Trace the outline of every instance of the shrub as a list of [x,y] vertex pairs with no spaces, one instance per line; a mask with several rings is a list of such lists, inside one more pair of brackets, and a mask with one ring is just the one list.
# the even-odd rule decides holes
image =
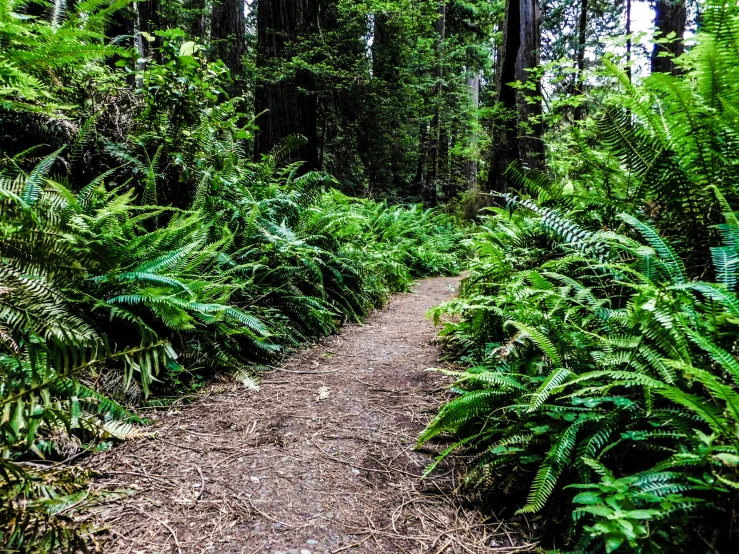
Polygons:
[[605,71],[620,89],[607,99],[601,111],[575,131],[568,156],[578,157],[578,170],[561,182],[545,173],[508,169],[518,194],[501,197],[508,209],[494,208],[472,240],[478,254],[458,298],[434,310],[434,317],[455,316],[441,331],[453,357],[469,367],[454,372],[453,397],[419,438],[419,445],[447,433],[455,440],[439,457],[463,447],[477,456],[465,481],[468,492],[500,507],[513,504],[520,515],[540,513],[541,533],[571,552],[648,552],[727,551],[737,535],[732,526],[739,483],[737,320],[737,220],[733,206],[737,199],[735,102],[737,97],[735,33],[739,26],[735,6],[707,2],[695,47],[682,60],[682,76],[654,75],[635,87],[610,63]]

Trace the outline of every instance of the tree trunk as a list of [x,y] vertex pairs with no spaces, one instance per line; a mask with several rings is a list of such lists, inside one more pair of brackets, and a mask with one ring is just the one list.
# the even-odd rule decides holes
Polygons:
[[[105,31],[106,37],[111,41],[115,41],[120,46],[135,47],[136,43],[135,21],[136,13],[130,4],[120,9],[113,13]],[[116,63],[122,58],[118,55],[113,55],[106,59],[106,64],[112,68],[117,68]],[[130,73],[126,76],[126,80],[131,87],[135,85],[134,73]],[[129,38],[125,42],[118,37],[134,37],[134,39]]]
[[578,25],[578,40],[577,63],[577,86],[580,91],[583,79],[584,63],[586,44],[587,16],[588,4],[588,0],[581,0],[580,11]]
[[429,150],[428,146],[429,140],[429,125],[424,121],[419,125],[418,154],[418,160],[415,180],[416,186],[417,184],[416,194],[419,198],[423,198],[427,176],[428,154]]
[[463,171],[467,181],[467,189],[471,191],[477,191],[478,187],[477,176],[478,178],[477,146],[478,140],[477,131],[477,127],[480,92],[480,74],[477,73],[467,79],[467,83],[470,93],[470,101],[472,113],[471,122],[471,129],[469,137],[469,154],[463,165]]
[[[106,27],[105,34],[108,39],[113,40],[123,36],[130,36],[134,35],[134,24],[135,14],[128,5],[113,13]],[[128,42],[129,47],[132,43]]]
[[49,10],[49,6],[39,3],[26,3],[23,7],[23,11],[26,15],[36,17],[41,17]]
[[[211,36],[212,56],[217,59],[221,59],[230,70],[232,79],[237,83],[242,79],[243,63],[243,56],[245,52],[245,27],[244,0],[218,0],[213,5],[211,29]],[[237,94],[240,88],[237,84],[231,92]]]
[[162,37],[155,36],[154,32],[162,28],[161,11],[160,0],[148,0],[135,3],[136,11],[138,16],[137,21],[136,46],[141,59],[152,58],[158,63],[161,63],[161,55],[157,49],[162,45]]
[[369,124],[377,121],[373,103],[367,101],[372,95],[367,38],[373,34],[372,16],[357,6],[349,6],[344,2],[318,2],[318,24],[321,48],[316,49],[315,64],[330,63],[333,71],[331,76],[327,76],[316,82],[317,106],[318,113],[319,163],[321,170],[332,174],[341,184],[341,188],[357,196],[366,191],[370,147]]
[[[662,31],[662,38],[673,33],[678,40],[665,44],[655,44],[652,54],[651,67],[652,72],[659,72],[677,74],[678,70],[675,65],[673,58],[682,54],[684,49],[683,39],[687,18],[687,13],[685,0],[657,0],[655,7],[655,26]],[[668,52],[670,56],[658,56],[662,52]]]
[[[292,43],[297,43],[300,39],[317,31],[318,0],[259,0],[257,14],[257,67],[261,74],[256,88],[255,99],[255,111],[258,116],[257,123],[259,127],[255,141],[255,155],[256,159],[267,153],[288,136],[298,134],[306,138],[307,143],[295,152],[296,157],[306,162],[304,169],[312,170],[318,168],[317,105],[313,73],[305,67],[297,70],[292,74],[284,75],[278,70],[297,54]],[[274,78],[268,73],[276,73]]]
[[626,0],[626,33],[627,37],[626,44],[626,71],[629,82],[632,82],[632,70],[631,66],[632,52],[631,23],[632,5],[632,0]]
[[514,160],[518,159],[529,169],[538,168],[543,162],[543,150],[541,117],[542,111],[541,100],[530,98],[534,96],[540,97],[540,84],[536,81],[533,91],[518,91],[509,84],[516,81],[529,82],[528,70],[536,67],[539,63],[540,33],[540,14],[537,0],[508,0],[507,4],[502,43],[498,56],[496,79],[497,102],[504,108],[504,115],[494,122],[493,141],[488,177],[488,186],[491,191],[508,192],[508,185],[505,171]]
[[520,44],[520,9],[519,0],[508,0],[506,8],[503,30],[503,39],[498,54],[496,69],[496,100],[504,112],[495,120],[492,135],[492,145],[491,160],[488,173],[488,187],[490,191],[505,192],[509,191],[505,171],[517,156],[518,152],[518,135],[516,127],[516,90],[508,84],[515,81],[516,67],[516,57]]
[[[541,118],[542,114],[541,91],[540,84],[537,79],[534,84],[534,89],[530,92],[521,92],[517,93],[518,120],[520,128],[519,157],[524,166],[530,169],[538,168],[543,164],[544,150],[544,145],[541,138],[543,130]],[[523,83],[528,83],[531,79],[527,70],[535,68],[540,64],[540,57],[541,40],[540,31],[540,13],[538,0],[519,0],[521,12],[520,20],[521,26],[520,45],[516,59],[516,79]]]
[[392,139],[399,123],[387,117],[382,111],[393,105],[400,92],[400,76],[399,69],[403,64],[398,46],[400,29],[389,14],[380,11],[373,16],[371,55],[372,53],[372,78],[370,84],[371,92],[369,98],[373,100],[365,104],[362,116],[362,133],[367,141],[367,152],[359,152],[365,162],[365,166],[371,187],[388,192],[396,184],[395,169],[391,161],[400,155],[398,142]]
[[[578,42],[577,59],[576,90],[579,95],[583,94],[584,76],[584,65],[586,45],[586,41],[588,0],[581,0],[580,7],[580,11],[578,25]],[[577,107],[574,112],[574,120],[580,120],[584,119],[586,112],[585,105],[581,103]]]
[[443,86],[442,51],[446,28],[446,0],[442,0],[439,4],[437,20],[435,24],[435,46],[436,62],[434,70],[435,83],[434,90],[434,115],[432,119],[429,144],[430,148],[429,158],[430,162],[430,167],[426,174],[426,184],[424,192],[424,200],[430,205],[434,206],[438,203],[440,188],[440,158],[442,154],[442,130],[441,111],[443,100]]

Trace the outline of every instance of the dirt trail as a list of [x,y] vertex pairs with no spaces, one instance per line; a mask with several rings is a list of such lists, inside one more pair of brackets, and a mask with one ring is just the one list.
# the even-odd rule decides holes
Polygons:
[[440,348],[432,343],[437,333],[425,316],[428,309],[452,296],[457,280],[440,278],[421,281],[412,293],[395,296],[387,309],[374,314],[362,325],[349,325],[341,333],[287,359],[281,368],[265,376],[260,393],[231,388],[204,396],[191,405],[159,416],[155,438],[135,441],[94,458],[90,465],[103,475],[96,481],[96,488],[135,490],[134,494],[103,504],[94,517],[112,531],[103,551],[113,553],[278,553],[301,554],[368,552],[443,553],[513,552],[526,550],[514,547],[506,528],[494,522],[483,522],[476,513],[460,507],[450,494],[456,474],[453,460],[431,480],[418,479],[431,457],[412,450],[416,438],[439,404],[446,380],[423,370],[439,364]]

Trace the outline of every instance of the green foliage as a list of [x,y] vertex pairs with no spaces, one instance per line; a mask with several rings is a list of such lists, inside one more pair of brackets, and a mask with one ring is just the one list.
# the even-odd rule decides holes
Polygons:
[[[3,110],[41,110],[48,121],[59,121],[60,99],[76,87],[75,64],[95,65],[96,80],[122,87],[124,72],[93,64],[95,58],[79,45],[94,44],[97,58],[115,52],[119,57],[116,67],[129,67],[137,88],[131,114],[118,117],[113,131],[107,114],[75,106],[72,136],[57,148],[42,145],[23,152],[0,154],[0,529],[0,550],[76,552],[85,542],[72,517],[90,500],[80,472],[54,471],[55,465],[93,450],[99,441],[125,440],[150,434],[136,408],[195,391],[208,376],[223,372],[256,390],[259,371],[292,350],[384,305],[391,293],[408,289],[416,277],[460,272],[466,256],[462,231],[453,217],[415,205],[396,205],[347,197],[332,188],[337,182],[324,173],[303,171],[300,164],[285,162],[303,137],[290,137],[259,162],[251,162],[252,125],[240,110],[242,98],[225,98],[230,76],[222,63],[205,60],[201,46],[178,30],[161,31],[158,58],[141,67],[130,52],[103,45],[98,26],[117,4],[75,3],[75,12],[50,22],[13,16],[21,4],[6,3],[0,24],[1,64],[25,70],[23,88],[2,85]],[[65,53],[72,44],[80,50],[53,67],[48,66],[49,52]]]
[[[481,453],[466,481],[470,491],[488,499],[504,486],[522,514],[546,511],[555,497],[562,501],[564,483],[580,483],[589,490],[597,473],[589,459],[618,469],[627,481],[659,483],[640,492],[639,501],[600,498],[586,509],[575,509],[575,528],[581,530],[583,545],[603,536],[609,552],[622,544],[635,548],[667,548],[686,518],[716,517],[709,511],[728,509],[737,477],[739,406],[736,378],[737,363],[730,352],[736,342],[735,294],[711,283],[687,282],[676,253],[652,228],[630,216],[623,216],[648,242],[648,246],[626,236],[597,231],[587,241],[608,245],[610,254],[605,262],[583,253],[579,244],[553,236],[544,219],[516,213],[509,222],[501,209],[474,239],[480,253],[464,286],[462,297],[435,309],[435,315],[459,316],[460,322],[446,324],[443,333],[452,351],[477,365],[459,374],[453,389],[461,396],[445,405],[420,438],[421,444],[444,432],[456,433],[464,445]],[[536,241],[544,238],[558,245],[554,250],[536,249]],[[650,510],[636,518],[633,511]]]
[[0,544],[9,552],[52,552],[56,551],[73,553],[78,552],[85,547],[84,541],[75,530],[75,525],[71,515],[74,509],[86,500],[89,492],[84,485],[84,476],[78,475],[72,470],[47,472],[42,476],[36,472],[5,461],[0,466],[0,476],[2,480],[0,515],[3,526],[0,532]]
[[[290,45],[284,58],[264,56],[263,64],[256,71],[256,83],[292,82],[296,75],[310,75],[321,114],[317,122],[323,144],[323,166],[340,180],[341,190],[359,194],[376,193],[406,200],[434,196],[449,200],[468,185],[463,164],[478,161],[485,139],[479,128],[477,107],[472,101],[468,80],[483,75],[490,77],[494,56],[490,38],[505,9],[504,3],[475,0],[445,2],[444,33],[439,34],[439,2],[404,0],[338,0],[320,7],[317,27]],[[437,164],[432,160],[435,142],[443,143]],[[438,128],[438,137],[434,136],[433,127]],[[436,164],[439,175],[432,176]]]
[[48,17],[36,17],[24,15],[30,0],[3,0],[0,5],[0,107],[5,110],[12,110],[53,113],[64,107],[57,101],[55,92],[61,87],[61,76],[79,66],[122,52],[117,47],[104,43],[104,28],[111,15],[131,0],[87,0],[74,3],[72,10],[65,10],[66,3],[57,1],[53,3],[42,0],[33,3],[48,13]]
[[447,433],[457,441],[439,455],[440,459],[461,447],[477,457],[463,484],[466,492],[503,510],[513,504],[519,514],[541,514],[542,532],[571,552],[694,552],[730,550],[737,537],[732,527],[739,474],[739,393],[736,358],[739,305],[736,295],[737,234],[736,123],[728,107],[739,88],[732,76],[738,65],[734,34],[739,26],[734,8],[708,2],[694,48],[682,60],[683,76],[654,75],[635,87],[610,63],[605,72],[620,89],[570,138],[566,164],[555,160],[550,174],[508,169],[518,195],[505,196],[506,208],[491,208],[471,242],[478,253],[458,298],[433,310],[435,320],[446,320],[442,333],[452,356],[470,367],[453,373],[455,398],[443,406],[419,439],[419,445]]
[[[20,160],[8,159],[2,178],[2,235],[0,242],[2,292],[0,314],[3,341],[1,402],[4,412],[2,434],[6,475],[17,467],[9,460],[34,453],[47,458],[65,453],[53,437],[57,435],[87,442],[103,437],[126,438],[140,436],[145,430],[112,421],[133,422],[139,421],[114,398],[124,401],[168,390],[167,376],[184,371],[207,374],[222,370],[233,374],[250,387],[258,386],[251,368],[268,363],[292,346],[335,331],[346,319],[357,320],[386,301],[391,292],[407,289],[415,276],[459,272],[464,253],[456,246],[462,236],[450,217],[417,206],[403,207],[352,199],[335,192],[324,192],[330,179],[317,173],[298,176],[294,167],[278,169],[273,158],[258,165],[238,160],[239,180],[227,181],[225,174],[209,167],[190,211],[136,205],[133,187],[106,189],[103,175],[75,194],[48,174],[60,152],[55,152],[24,173]],[[14,479],[4,480],[3,497],[11,500],[20,490]],[[121,375],[113,389],[99,386],[110,376]]]
[[571,485],[570,488],[584,490],[571,499],[577,506],[573,514],[574,519],[583,522],[594,519],[594,524],[584,526],[584,530],[589,533],[588,542],[603,543],[607,553],[613,552],[626,545],[633,550],[638,550],[640,542],[649,539],[651,533],[664,534],[664,530],[654,529],[660,522],[674,518],[678,511],[688,511],[700,505],[704,500],[700,498],[689,498],[680,493],[687,487],[673,483],[674,475],[667,471],[633,475],[616,479],[611,472],[594,460],[585,458],[582,461],[600,474],[600,482],[587,484]]

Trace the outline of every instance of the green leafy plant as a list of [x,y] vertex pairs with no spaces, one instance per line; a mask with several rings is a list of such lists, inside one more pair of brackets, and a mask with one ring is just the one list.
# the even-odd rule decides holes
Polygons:
[[125,0],[111,2],[96,0],[77,1],[69,11],[65,3],[40,1],[34,3],[48,9],[49,17],[27,17],[24,12],[30,2],[26,0],[3,0],[0,4],[0,42],[3,46],[0,52],[0,107],[5,110],[39,112],[52,115],[63,109],[64,105],[59,102],[55,93],[60,87],[59,76],[82,65],[124,52],[118,47],[104,42],[104,28],[111,15],[131,1]]
[[662,475],[655,473],[639,474],[618,479],[599,463],[586,458],[583,462],[589,465],[601,476],[600,482],[569,486],[584,491],[577,494],[572,501],[576,506],[572,517],[583,522],[592,521],[592,525],[584,525],[583,529],[588,535],[588,541],[602,540],[607,554],[627,545],[633,550],[639,550],[639,546],[654,533],[659,534],[659,522],[675,516],[677,510],[688,505],[698,506],[703,500],[699,498],[687,498],[680,493],[681,486],[673,481],[673,476],[666,472]]
[[[415,205],[399,206],[347,197],[331,188],[338,183],[325,173],[304,171],[300,163],[288,163],[289,154],[306,139],[290,136],[256,163],[250,145],[253,125],[240,110],[244,98],[226,98],[231,78],[223,62],[206,60],[201,46],[177,29],[157,32],[157,58],[138,65],[135,52],[105,43],[102,24],[122,3],[83,2],[49,20],[24,16],[25,3],[9,1],[0,6],[0,107],[5,113],[34,111],[56,125],[65,117],[75,119],[49,142],[15,154],[0,153],[0,529],[0,549],[30,552],[56,551],[75,552],[85,545],[87,529],[79,529],[73,516],[94,500],[85,485],[85,474],[64,464],[117,441],[147,436],[150,432],[140,408],[192,393],[214,374],[225,374],[256,390],[259,372],[293,349],[337,330],[344,321],[356,321],[385,303],[392,292],[408,289],[415,277],[460,271],[467,252],[459,243],[464,233],[453,217]],[[65,100],[80,94],[80,74],[110,87],[108,105],[118,109],[121,96],[132,112],[111,122],[108,110],[94,110],[95,96],[67,111]],[[110,66],[129,68],[136,90],[130,98],[122,85],[125,73]],[[107,66],[96,62],[114,53],[118,61]]]
[[[541,514],[542,531],[575,552],[647,552],[722,551],[736,539],[731,529],[737,488],[737,435],[739,394],[736,370],[736,217],[732,205],[736,198],[734,119],[729,117],[737,83],[727,77],[736,67],[735,32],[738,27],[736,10],[721,3],[707,3],[695,47],[682,60],[683,76],[654,75],[636,87],[611,63],[604,68],[618,89],[605,99],[601,111],[575,132],[570,144],[579,159],[577,169],[562,182],[554,174],[508,169],[517,193],[500,197],[507,208],[492,208],[471,241],[478,254],[458,298],[432,311],[437,321],[446,316],[442,334],[452,356],[469,367],[447,373],[454,377],[453,396],[419,437],[419,445],[448,434],[453,442],[439,453],[440,459],[461,448],[476,456],[462,487],[471,495],[504,510],[513,504],[518,514]],[[572,499],[571,488],[584,490]]]

